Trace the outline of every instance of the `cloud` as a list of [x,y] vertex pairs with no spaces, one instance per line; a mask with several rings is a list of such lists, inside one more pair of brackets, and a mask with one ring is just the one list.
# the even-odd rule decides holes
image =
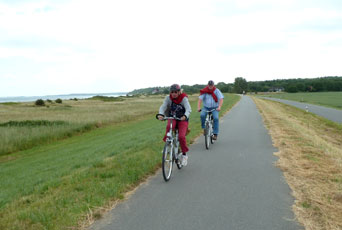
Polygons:
[[[341,68],[336,60],[341,51],[341,16],[341,4],[336,1],[293,1],[249,0],[211,1],[207,0],[173,1],[147,0],[109,1],[71,0],[59,1],[41,0],[31,1],[0,1],[0,68],[0,95],[29,95],[61,93],[127,91],[138,88],[169,85],[173,83],[188,84],[206,83],[208,79],[213,79],[217,82],[233,82],[235,77],[241,76],[249,80],[262,80],[278,78],[313,77],[328,75],[341,75]],[[30,85],[28,78],[44,83],[44,87],[30,86],[30,90],[17,90],[12,88],[14,79],[18,83],[22,78],[24,83]]]

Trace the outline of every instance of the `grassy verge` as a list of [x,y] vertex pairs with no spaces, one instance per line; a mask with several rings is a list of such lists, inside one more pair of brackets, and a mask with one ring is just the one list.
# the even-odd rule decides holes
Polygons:
[[268,97],[277,98],[302,102],[324,106],[338,109],[342,109],[342,92],[318,92],[314,93],[287,93],[267,94]]
[[299,221],[304,224],[305,229],[320,230],[326,229],[333,230],[342,229],[342,126],[310,113],[305,112],[296,108],[276,102],[254,98],[254,100],[263,117],[272,137],[274,144],[279,150],[276,154],[279,158],[277,164],[284,172],[286,179],[292,190],[296,200],[293,209]]
[[[0,163],[0,229],[30,229],[34,230],[45,229],[80,229],[96,218],[100,218],[105,207],[109,207],[119,199],[123,198],[126,192],[131,190],[149,175],[154,173],[160,166],[161,151],[163,144],[161,140],[164,134],[166,122],[157,121],[153,114],[139,115],[139,119],[123,122],[93,130],[89,132],[47,145],[37,146],[31,149],[11,154],[12,158]],[[190,125],[191,131],[188,137],[189,142],[193,141],[201,132],[199,114],[194,111],[191,115]],[[229,109],[239,100],[239,96],[233,95],[226,95],[222,114]],[[190,99],[192,107],[196,109],[197,97],[195,96]],[[161,103],[158,99],[155,104],[158,108]]]

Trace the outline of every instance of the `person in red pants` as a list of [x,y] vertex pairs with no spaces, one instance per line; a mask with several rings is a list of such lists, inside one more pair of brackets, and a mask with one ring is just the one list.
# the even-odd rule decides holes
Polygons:
[[180,121],[176,120],[169,120],[166,129],[166,133],[163,139],[164,143],[166,140],[166,135],[170,128],[170,122],[174,122],[172,127],[178,127],[179,136],[178,136],[182,152],[182,157],[181,161],[183,166],[186,166],[188,158],[187,152],[189,151],[186,140],[186,133],[188,129],[189,118],[191,111],[191,107],[188,98],[187,94],[183,93],[180,86],[177,84],[173,84],[170,88],[170,95],[166,96],[162,105],[159,110],[159,114],[156,115],[157,119],[162,120],[164,116],[171,116],[176,115],[176,117],[181,119]]

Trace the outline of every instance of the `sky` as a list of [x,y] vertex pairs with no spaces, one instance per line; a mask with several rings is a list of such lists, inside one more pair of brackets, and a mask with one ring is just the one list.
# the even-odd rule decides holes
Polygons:
[[205,84],[210,80],[217,82],[233,83],[236,77],[242,77],[249,81],[298,78],[312,78],[328,76],[342,76],[341,56],[342,52],[342,1],[338,0],[177,0],[170,1],[158,0],[58,0],[0,0],[0,97],[19,96],[33,96],[78,93],[94,93],[127,92],[137,89],[158,86],[168,86],[174,83],[184,85]]

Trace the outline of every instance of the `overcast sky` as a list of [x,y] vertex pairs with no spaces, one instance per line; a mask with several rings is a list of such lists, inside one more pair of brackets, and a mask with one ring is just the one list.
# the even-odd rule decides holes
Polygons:
[[156,86],[167,86],[173,83],[184,84],[206,84],[209,79],[219,82],[232,83],[236,77],[242,77],[249,81],[295,78],[312,78],[326,76],[342,76],[342,0],[228,0],[224,1],[204,0],[97,0],[0,0],[0,96],[23,96],[82,93],[128,92],[134,89]]

